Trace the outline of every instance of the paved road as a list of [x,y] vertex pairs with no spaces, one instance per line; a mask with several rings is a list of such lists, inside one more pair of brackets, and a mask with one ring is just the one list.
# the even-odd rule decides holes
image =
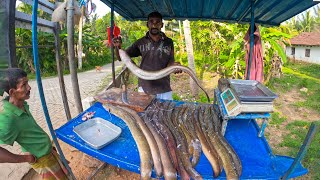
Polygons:
[[[52,78],[48,78],[42,79],[42,83],[44,91],[46,102],[51,120],[53,125],[54,129],[56,129],[67,122],[67,119],[65,114],[60,91],[59,82],[57,76]],[[88,97],[93,96],[101,85],[103,79],[111,74],[111,64],[103,66],[101,72],[97,72],[94,70],[83,72],[78,74],[78,78],[80,91],[82,100]],[[37,82],[34,80],[30,80],[29,83],[31,87],[31,93],[30,98],[28,101],[30,108],[31,112],[39,125],[49,134],[49,130],[47,126],[40,99],[39,95],[38,90]],[[17,180],[22,178],[30,169],[29,163],[12,164],[8,163],[0,164],[0,180]],[[65,75],[64,78],[67,93],[71,116],[74,117],[78,114],[77,111],[72,90],[72,86],[71,79],[70,75]],[[16,142],[13,146],[0,146],[5,148],[14,153],[21,153],[20,147]],[[122,64],[117,61],[116,65],[116,69],[121,68]]]

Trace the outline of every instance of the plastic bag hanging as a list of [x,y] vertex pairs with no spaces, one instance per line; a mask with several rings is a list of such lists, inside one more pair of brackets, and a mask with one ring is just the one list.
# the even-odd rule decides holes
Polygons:
[[[120,28],[115,25],[117,24],[114,24],[113,35],[114,38],[119,37],[121,32]],[[107,29],[108,37],[108,46],[111,46],[111,40],[112,42],[111,35],[111,30],[110,29],[112,28],[108,27]]]

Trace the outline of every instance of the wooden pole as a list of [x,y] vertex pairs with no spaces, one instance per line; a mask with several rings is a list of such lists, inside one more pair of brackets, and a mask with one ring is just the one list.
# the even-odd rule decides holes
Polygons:
[[54,33],[55,41],[55,56],[56,60],[57,68],[58,75],[60,88],[61,94],[66,116],[68,121],[71,120],[71,116],[69,107],[68,103],[68,99],[66,93],[63,74],[63,69],[61,61],[61,56],[60,52],[61,52],[59,33],[60,33],[60,27],[59,23],[55,23]]
[[83,110],[81,102],[81,98],[78,81],[76,63],[75,65],[75,60],[74,41],[74,0],[68,0],[67,7],[67,29],[68,39],[67,37],[68,45],[68,53],[69,65],[71,77],[71,81],[72,83],[74,96],[75,102],[76,107],[78,111],[78,113],[81,113]]
[[[112,76],[114,87],[118,87],[117,86],[115,78],[115,64],[114,49],[113,43],[111,43],[111,47],[112,61]],[[114,36],[113,37],[114,21],[114,1],[112,1],[111,8],[111,30],[110,28],[111,41],[113,40]]]

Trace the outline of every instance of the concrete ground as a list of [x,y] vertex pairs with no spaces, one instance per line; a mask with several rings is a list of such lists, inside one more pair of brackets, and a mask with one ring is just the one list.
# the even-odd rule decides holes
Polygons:
[[[67,122],[67,119],[65,113],[60,91],[59,82],[58,77],[53,77],[51,78],[46,78],[42,79],[42,84],[44,92],[45,98],[49,113],[54,129],[56,129]],[[78,73],[78,79],[81,96],[82,100],[88,97],[94,96],[97,91],[101,87],[103,79],[111,75],[111,64],[108,64],[102,67],[101,72],[96,72],[96,69],[84,72]],[[40,99],[37,83],[35,80],[30,80],[29,83],[31,87],[31,93],[30,98],[28,101],[30,108],[30,110],[39,125],[49,134],[49,130],[47,126]],[[2,163],[0,166],[0,180],[17,180],[22,179],[25,174],[29,171],[31,167],[28,163],[21,163],[17,164],[13,163]],[[69,105],[72,118],[78,115],[78,113],[75,104],[72,87],[71,79],[70,75],[65,75],[64,78]],[[16,142],[14,146],[0,145],[5,148],[11,152],[17,154],[21,154],[20,146]],[[116,70],[122,68],[122,63],[116,61]]]

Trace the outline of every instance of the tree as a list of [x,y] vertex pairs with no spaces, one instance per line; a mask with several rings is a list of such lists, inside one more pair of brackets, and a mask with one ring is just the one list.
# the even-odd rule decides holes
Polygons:
[[314,27],[315,31],[320,32],[320,6],[318,5],[319,6],[315,6],[314,8],[315,16],[315,20],[314,18],[315,22],[315,23]]
[[304,32],[311,32],[313,30],[314,26],[314,17],[310,15],[311,11],[309,9],[306,13],[302,13],[301,19],[300,20],[303,33]]
[[272,28],[272,27],[267,28],[265,27],[261,27],[260,30],[261,38],[263,46],[264,58],[264,69],[265,79],[264,83],[268,83],[269,78],[268,78],[271,72],[271,61],[273,56],[277,55],[282,58],[283,63],[287,63],[287,59],[286,54],[284,49],[286,45],[290,44],[289,39],[293,36],[289,34],[288,34],[283,30],[287,29],[283,27],[276,27]]
[[[195,67],[194,59],[193,48],[191,33],[190,28],[190,22],[188,20],[184,20],[186,21],[183,21],[184,31],[185,39],[186,43],[186,47],[188,56],[188,62],[189,68],[193,70],[196,74]],[[191,90],[193,95],[196,96],[198,95],[198,88],[196,83],[190,78],[190,84]]]
[[85,22],[84,20],[85,6],[82,6],[81,11],[81,15],[79,23],[79,31],[78,46],[78,69],[80,69],[81,71],[82,67],[82,56],[83,52],[82,48],[83,50],[82,43],[82,29]]

